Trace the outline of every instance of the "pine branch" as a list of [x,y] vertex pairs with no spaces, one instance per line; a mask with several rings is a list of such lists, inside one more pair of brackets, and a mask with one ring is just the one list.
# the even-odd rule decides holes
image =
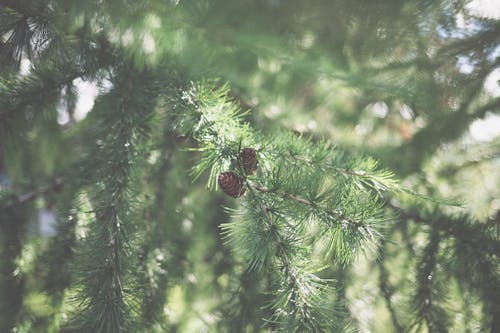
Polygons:
[[80,261],[78,269],[80,279],[78,300],[79,304],[78,325],[81,329],[96,332],[135,332],[139,326],[136,304],[139,289],[136,285],[137,277],[133,266],[138,257],[132,242],[134,230],[137,226],[137,222],[134,218],[135,197],[134,184],[137,180],[135,166],[140,162],[139,157],[147,139],[148,124],[155,104],[158,89],[156,77],[146,70],[141,73],[129,67],[117,68],[119,74],[113,82],[114,88],[108,95],[99,98],[90,116],[97,122],[94,132],[89,137],[94,148],[86,162],[90,180],[95,182],[89,195],[90,201],[94,207],[91,214],[93,220],[83,241],[77,256]]
[[399,320],[394,306],[391,299],[394,292],[393,287],[389,283],[389,274],[384,264],[385,258],[385,250],[386,248],[385,243],[385,239],[380,246],[379,250],[379,254],[377,262],[379,273],[379,288],[383,296],[390,314],[392,323],[396,332],[400,333],[404,333],[405,331]]
[[417,287],[416,294],[414,298],[415,306],[417,313],[417,323],[420,327],[419,321],[423,319],[427,326],[429,333],[436,332],[447,332],[449,326],[447,314],[442,305],[445,292],[445,286],[439,279],[439,274],[436,270],[439,246],[441,238],[439,232],[431,230],[430,239],[425,249],[418,267],[417,276]]
[[54,27],[50,26],[49,22],[55,22],[54,13],[55,3],[49,4],[44,1],[31,1],[27,4],[16,1],[5,1],[3,5],[0,5],[0,18],[3,22],[0,25],[0,34],[5,35],[8,37],[5,43],[0,51],[13,60],[15,69],[20,69],[21,62],[24,57],[33,62],[37,60],[41,52],[48,47],[54,39],[61,38]]
[[362,223],[362,221],[357,221],[346,215],[342,211],[338,210],[330,210],[320,206],[316,203],[293,194],[287,193],[281,193],[277,191],[256,185],[247,184],[247,186],[256,190],[260,192],[267,193],[273,193],[285,199],[289,199],[301,204],[309,206],[311,209],[315,210],[318,215],[328,216],[331,220],[344,226],[350,225],[356,227],[360,226]]
[[[485,306],[483,310],[484,316],[484,329],[487,330],[497,326],[498,307],[494,305],[498,296],[493,285],[498,284],[500,279],[494,268],[495,259],[500,255],[500,243],[491,230],[492,225],[482,224],[465,215],[450,217],[437,210],[428,215],[420,213],[413,209],[402,209],[389,204],[392,209],[406,222],[411,220],[419,224],[432,227],[433,232],[439,235],[440,240],[452,239],[454,246],[446,249],[448,260],[438,253],[434,254],[434,259],[427,257],[435,248],[427,248],[420,262],[425,263],[420,272],[421,281],[425,278],[423,269],[428,266],[429,270],[433,262],[447,265],[445,271],[448,275],[448,279],[452,276],[465,285],[478,292]],[[443,297],[444,290],[439,291],[439,286],[442,282],[438,282],[438,292],[433,295],[439,298]],[[416,300],[425,303],[425,298],[417,292]],[[431,280],[439,279],[439,274],[432,273],[426,276],[432,276]],[[422,286],[428,284],[432,286],[431,282],[420,282]],[[420,292],[426,288],[420,287]],[[428,320],[434,319],[429,315]],[[428,246],[436,244],[431,242]],[[434,236],[431,241],[438,237]]]
[[404,221],[412,220],[418,223],[432,226],[444,234],[455,238],[462,243],[469,244],[480,251],[493,256],[500,257],[500,241],[494,237],[491,237],[490,233],[485,226],[483,226],[469,216],[465,215],[454,217],[450,217],[437,210],[428,216],[420,214],[415,209],[405,209],[395,206],[391,203],[388,203],[388,207],[395,211],[400,217]]
[[43,282],[39,284],[44,292],[47,293],[48,299],[55,310],[50,316],[43,328],[39,328],[48,331],[60,331],[63,324],[62,319],[62,314],[64,311],[66,293],[70,288],[72,282],[70,269],[74,256],[74,250],[77,237],[78,224],[81,223],[75,210],[73,209],[75,201],[76,191],[80,188],[74,184],[69,184],[65,182],[64,192],[58,194],[55,201],[54,211],[56,214],[56,235],[50,238],[48,246],[38,260],[37,267],[43,271]]
[[479,32],[461,39],[458,39],[441,48],[435,57],[442,63],[447,63],[451,57],[455,57],[461,54],[482,53],[486,50],[490,49],[491,50],[498,45],[500,32],[500,23],[496,21],[482,23],[488,23]]
[[28,106],[41,105],[53,102],[59,95],[63,86],[71,84],[73,80],[84,75],[83,71],[69,64],[65,64],[56,68],[51,66],[34,70],[29,76],[17,79],[10,79],[0,83],[0,106],[2,110],[0,112],[0,118],[4,121],[8,120],[15,112]]
[[230,332],[235,332],[239,330],[243,327],[254,324],[260,320],[262,316],[259,316],[264,308],[257,305],[268,303],[265,295],[259,295],[258,287],[261,283],[262,277],[260,273],[252,270],[243,269],[238,275],[235,284],[232,289],[228,300],[222,300],[221,319],[218,325],[218,329]]
[[162,134],[158,135],[160,147],[158,148],[159,154],[156,162],[144,171],[146,187],[151,187],[150,191],[146,188],[147,203],[143,213],[144,227],[144,239],[140,255],[143,273],[141,277],[141,284],[144,290],[141,301],[141,311],[146,330],[150,329],[156,324],[162,327],[166,324],[164,308],[168,299],[167,294],[173,280],[181,278],[185,272],[182,264],[178,264],[186,260],[185,241],[177,231],[178,216],[172,214],[181,199],[185,194],[183,190],[174,189],[171,172],[175,169],[174,163],[175,153],[184,143],[175,138],[170,131],[162,128]]
[[[201,160],[194,169],[193,175],[198,178],[205,170],[210,170],[209,187],[215,187],[215,178],[227,170],[233,170],[223,176],[232,181],[239,180],[241,189],[233,189],[227,193],[237,197],[246,191],[242,212],[233,212],[234,222],[224,225],[223,229],[231,243],[248,263],[248,269],[277,271],[276,301],[272,305],[274,315],[271,321],[286,331],[320,331],[332,325],[325,312],[327,294],[331,292],[327,282],[317,277],[309,266],[313,238],[326,242],[328,251],[334,253],[336,261],[345,265],[358,250],[365,250],[367,244],[377,236],[375,224],[383,221],[381,213],[381,192],[388,190],[399,190],[390,173],[377,171],[375,161],[368,159],[347,159],[327,142],[312,142],[307,139],[282,133],[267,137],[255,131],[242,121],[242,115],[237,106],[227,100],[227,87],[213,90],[209,84],[203,83],[192,87],[183,93],[183,100],[188,110],[173,123],[176,130],[187,123],[193,128],[192,135],[200,144]],[[254,147],[259,161],[255,175],[252,166],[242,157],[243,147]],[[308,226],[319,231],[315,233],[308,232]]]
[[12,194],[7,192],[0,192],[0,292],[0,331],[6,332],[10,332],[15,329],[17,322],[22,310],[25,296],[25,276],[23,272],[18,271],[18,266],[16,258],[20,256],[23,246],[26,226],[28,222],[28,214],[30,210],[29,206],[20,209],[9,204],[4,205],[4,202],[13,202]]
[[13,73],[0,80],[0,135],[7,138],[7,134],[14,133],[12,124],[21,123],[32,124],[32,118],[39,117],[41,113],[47,109],[54,110],[46,106],[54,106],[61,100],[65,101],[68,107],[70,115],[75,102],[75,91],[70,89],[75,79],[80,78],[87,80],[99,79],[103,71],[109,71],[110,67],[119,63],[115,57],[121,51],[111,46],[107,37],[101,32],[95,33],[90,26],[87,24],[76,31],[67,32],[68,36],[61,37],[53,31],[40,33],[41,38],[51,38],[49,45],[44,45],[37,59],[32,62],[28,75],[20,76]]
[[455,239],[451,247],[446,251],[454,253],[445,267],[454,274],[455,278],[464,286],[468,287],[469,289],[477,292],[481,299],[483,304],[483,317],[481,330],[495,332],[500,328],[500,309],[498,306],[498,300],[500,297],[500,291],[497,287],[500,283],[500,275],[498,271],[498,258],[492,255],[486,255],[481,250],[477,248],[477,244],[464,242],[459,239]]
[[[331,291],[326,281],[322,280],[310,271],[306,264],[307,251],[301,244],[301,234],[289,230],[294,227],[282,217],[275,214],[272,209],[266,205],[266,200],[257,192],[250,191],[247,200],[247,212],[242,212],[236,217],[237,221],[223,226],[223,229],[236,245],[241,240],[243,245],[247,242],[255,242],[255,239],[241,239],[247,235],[236,235],[234,224],[239,223],[254,224],[246,227],[254,229],[251,233],[257,233],[260,239],[257,244],[253,244],[248,257],[250,270],[260,270],[265,268],[268,274],[277,274],[276,288],[274,292],[275,298],[270,305],[275,313],[269,322],[277,325],[281,330],[289,332],[321,332],[334,327],[332,319],[327,316],[327,296]],[[261,255],[258,251],[264,251]]]

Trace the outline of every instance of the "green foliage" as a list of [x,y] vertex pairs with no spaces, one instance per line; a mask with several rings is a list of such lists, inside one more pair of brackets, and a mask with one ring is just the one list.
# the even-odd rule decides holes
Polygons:
[[[497,93],[490,91],[498,69],[499,20],[476,15],[470,1],[267,1],[113,1],[5,0],[0,5],[0,332],[345,332],[349,331],[398,332],[495,332],[500,330],[498,257],[500,252],[498,188],[498,139],[476,140],[469,131],[476,120],[495,121],[499,108]],[[83,88],[94,87],[97,98],[90,100]],[[244,151],[255,152],[256,161],[245,161]],[[218,178],[230,171],[229,185]],[[81,111],[85,100],[90,112]]]
[[[119,332],[136,330],[134,323],[135,316],[134,311],[137,295],[136,291],[141,289],[134,283],[135,248],[132,235],[136,227],[133,222],[137,214],[133,209],[141,203],[137,199],[137,184],[139,175],[134,166],[140,165],[138,158],[144,153],[149,119],[154,107],[154,78],[148,73],[135,73],[129,68],[123,68],[113,81],[114,90],[96,101],[93,123],[96,129],[92,133],[95,148],[91,150],[87,174],[90,181],[97,181],[88,194],[92,207],[92,221],[88,228],[80,251],[77,255],[80,259],[78,274],[81,288],[78,295],[77,315],[82,317],[80,326],[85,330],[99,332]],[[146,85],[135,85],[145,78]],[[97,253],[101,254],[96,258]]]

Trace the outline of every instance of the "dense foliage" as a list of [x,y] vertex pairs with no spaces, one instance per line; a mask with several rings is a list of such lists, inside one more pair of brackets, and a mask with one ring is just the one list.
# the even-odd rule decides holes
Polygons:
[[500,242],[499,137],[473,131],[499,121],[500,21],[477,12],[477,1],[329,1],[325,0],[193,1],[120,0],[71,2],[59,0],[1,0],[0,15],[0,332],[481,332],[500,332]]

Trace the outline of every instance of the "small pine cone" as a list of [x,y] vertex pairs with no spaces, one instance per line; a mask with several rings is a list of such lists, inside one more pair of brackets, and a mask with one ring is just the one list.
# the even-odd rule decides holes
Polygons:
[[240,153],[240,157],[242,164],[243,168],[247,174],[250,174],[254,172],[256,168],[257,164],[257,158],[255,150],[251,148],[243,148]]
[[229,172],[224,172],[219,175],[218,179],[218,183],[223,192],[232,197],[236,198],[244,194],[245,190],[243,187],[243,179],[231,171],[227,171]]

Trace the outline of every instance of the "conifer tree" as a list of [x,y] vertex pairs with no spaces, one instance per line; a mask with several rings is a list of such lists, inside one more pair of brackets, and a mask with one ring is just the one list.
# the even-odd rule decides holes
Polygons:
[[[0,332],[343,332],[367,330],[382,332],[467,332],[500,330],[499,220],[498,191],[481,189],[478,201],[459,184],[487,170],[492,182],[498,179],[498,139],[473,145],[462,138],[475,120],[499,113],[498,97],[487,92],[484,84],[498,72],[499,20],[474,16],[468,1],[411,2],[288,1],[123,1],[3,0],[0,9]],[[85,83],[99,89],[88,115],[79,114],[78,103]],[[468,201],[488,207],[483,211],[466,206]],[[470,31],[460,25],[459,18],[475,28]]]

